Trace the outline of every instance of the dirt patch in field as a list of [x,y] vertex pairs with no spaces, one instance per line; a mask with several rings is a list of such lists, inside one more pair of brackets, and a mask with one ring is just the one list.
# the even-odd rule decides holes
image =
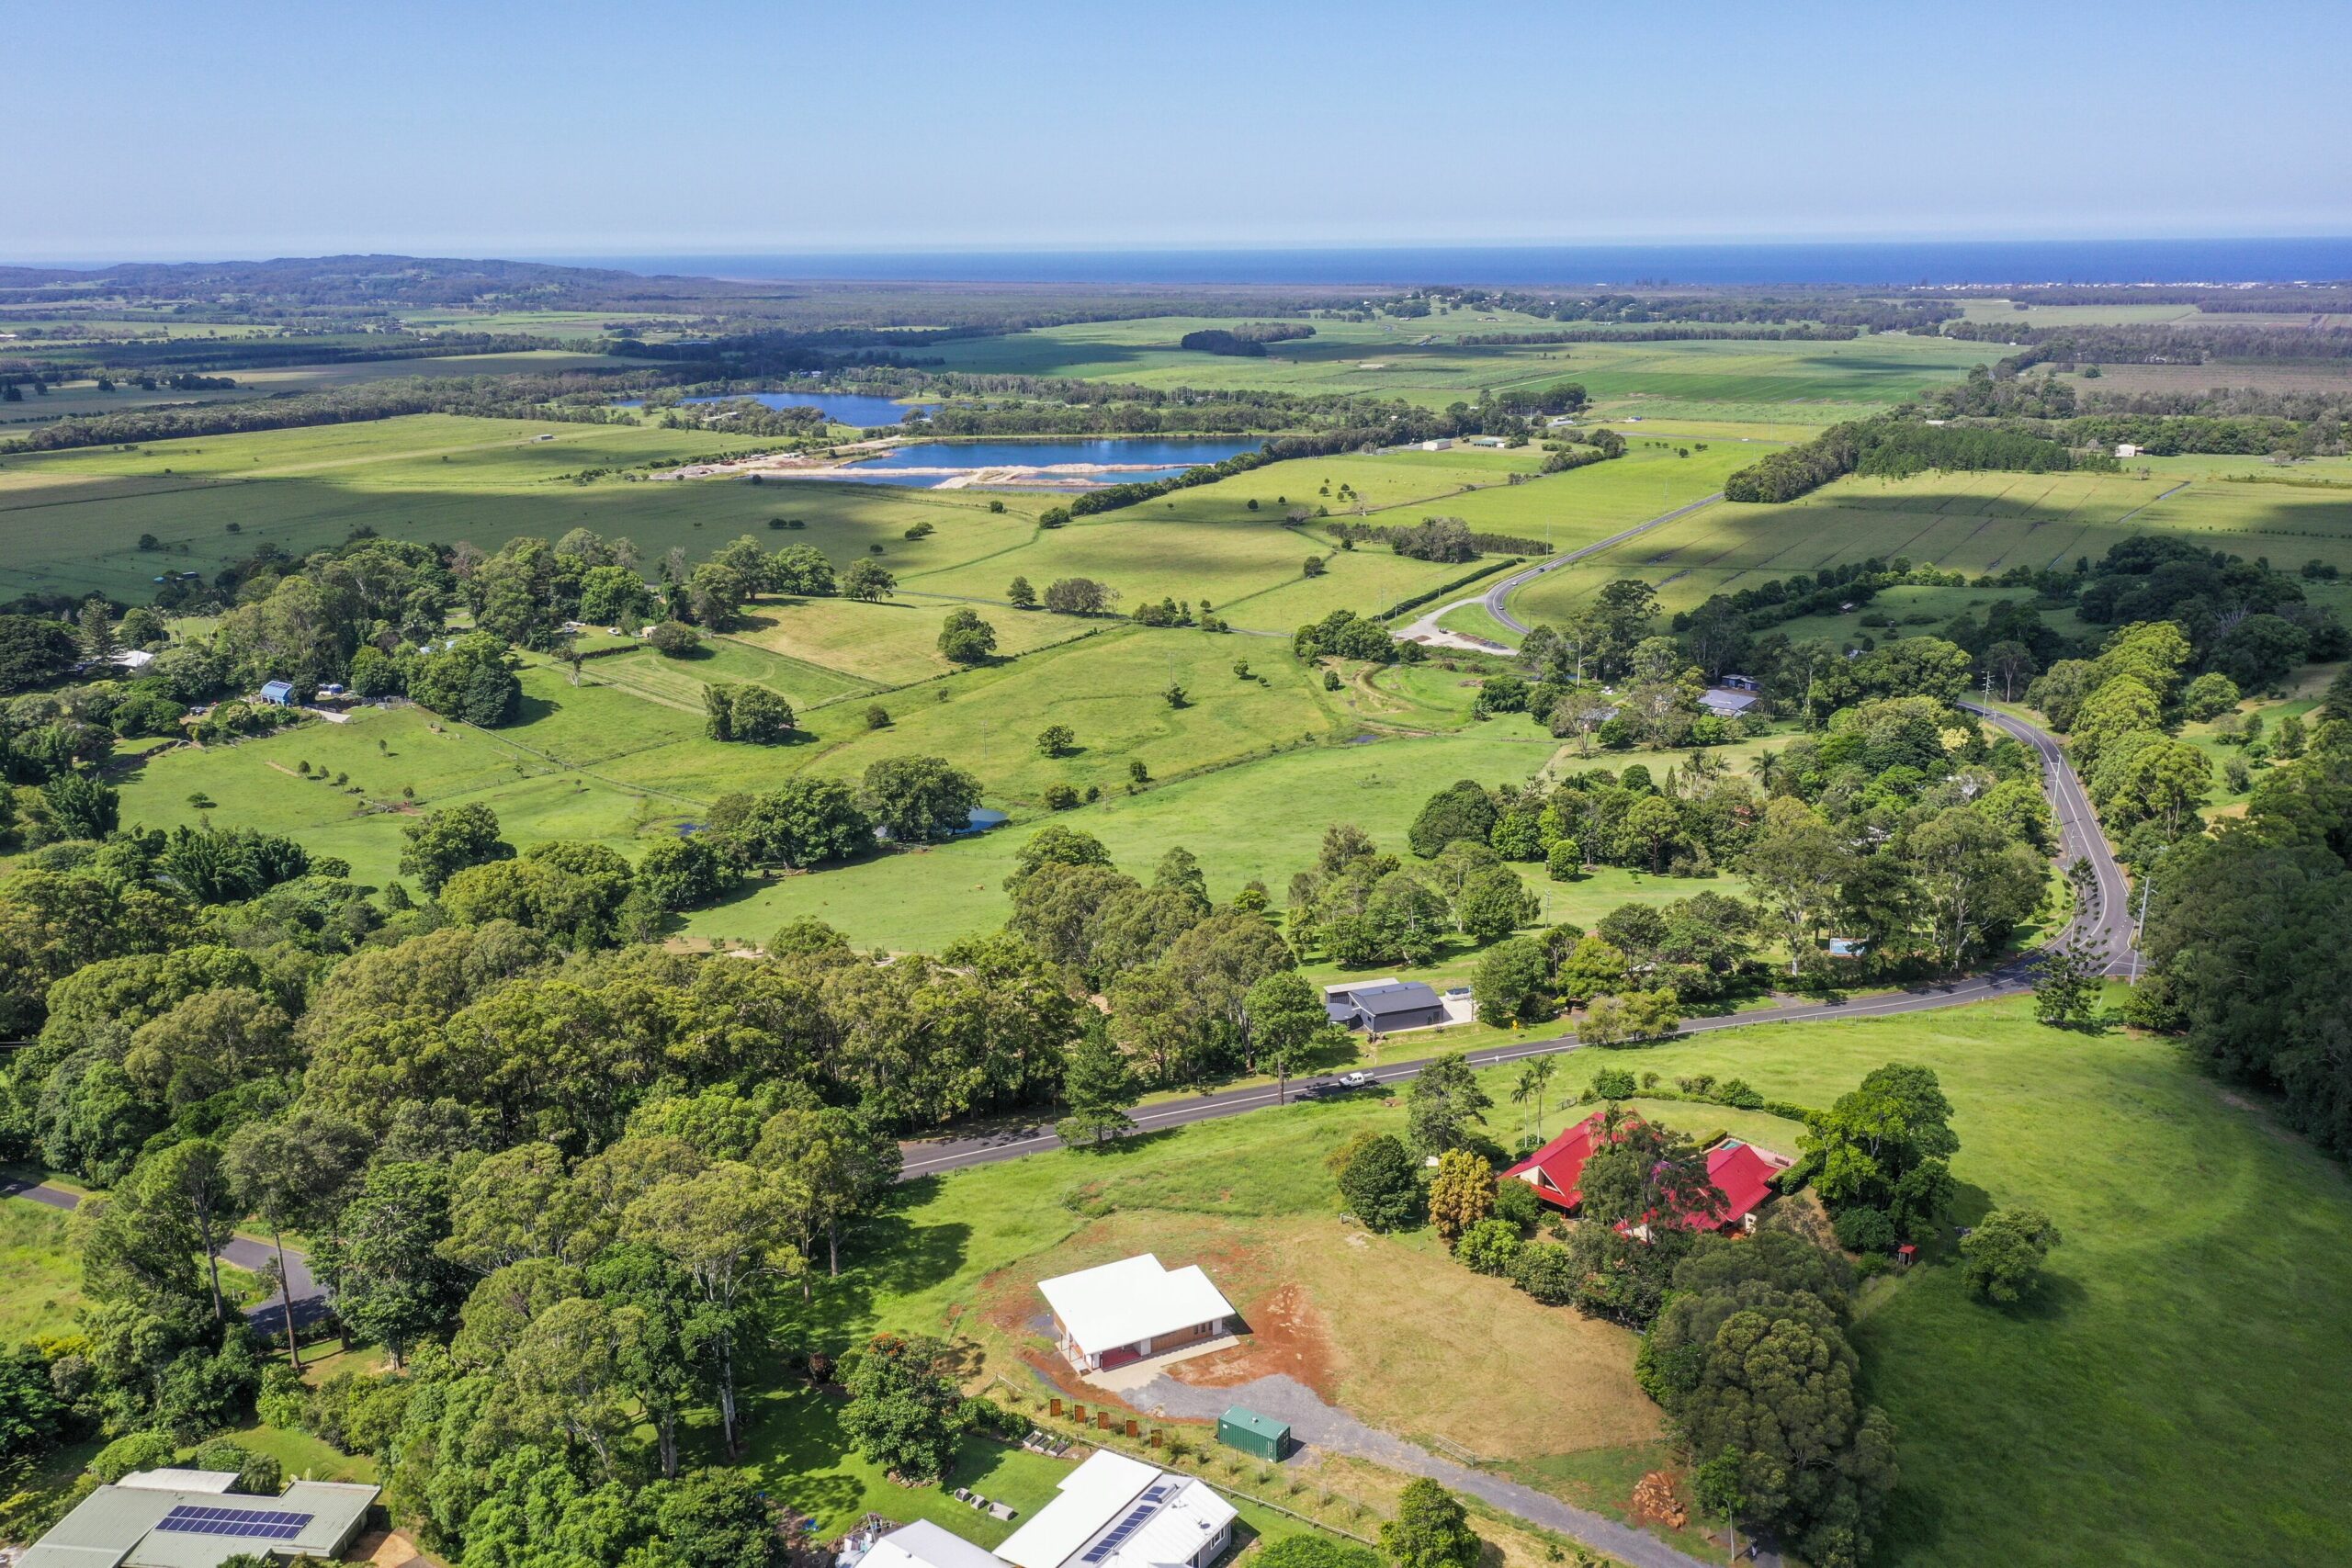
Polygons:
[[1249,1331],[1236,1347],[1170,1368],[1168,1375],[1180,1382],[1202,1387],[1231,1387],[1272,1374],[1284,1374],[1314,1390],[1321,1398],[1337,1403],[1337,1382],[1327,1325],[1300,1285],[1288,1282],[1244,1311]]

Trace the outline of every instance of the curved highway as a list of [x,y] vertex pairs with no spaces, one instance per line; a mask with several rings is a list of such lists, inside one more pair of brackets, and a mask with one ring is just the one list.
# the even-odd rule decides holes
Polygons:
[[[1531,628],[1509,612],[1507,598],[1522,585],[1556,570],[1601,552],[1724,499],[1719,491],[1636,525],[1600,540],[1544,560],[1498,580],[1484,593],[1435,607],[1394,634],[1400,640],[1426,640],[1449,635],[1437,624],[1442,615],[1468,604],[1481,604],[1491,616],[1510,629],[1523,634]],[[1495,646],[1482,641],[1490,651]]]
[[[2060,828],[2060,865],[2086,857],[2096,871],[2095,884],[2060,940],[2086,929],[2106,943],[2110,975],[2127,968],[2130,934],[2125,879],[2096,822],[2086,796],[2055,738],[2011,716],[1973,704],[1961,705],[2034,748],[2043,763],[2045,789]],[[2029,953],[1980,975],[1850,1001],[1795,1003],[1742,1013],[1687,1021],[1682,1034],[1788,1021],[1859,1019],[1928,1010],[2030,991],[2038,957]],[[902,1145],[902,1180],[1012,1158],[1061,1145],[1050,1124],[1035,1124],[958,1137]],[[1156,1131],[1248,1112],[1278,1103],[1274,1086],[1251,1085],[1148,1105],[1132,1115],[1138,1131]],[[1468,1052],[1469,1064],[1481,1067],[1578,1048],[1572,1032]],[[1290,1098],[1314,1099],[1350,1092],[1329,1075],[1300,1079],[1286,1090]],[[1435,1057],[1384,1065],[1375,1077],[1383,1088],[1411,1080]]]

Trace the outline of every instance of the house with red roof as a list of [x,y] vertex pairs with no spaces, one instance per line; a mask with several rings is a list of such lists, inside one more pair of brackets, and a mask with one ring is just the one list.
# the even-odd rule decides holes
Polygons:
[[1584,1166],[1600,1142],[1605,1139],[1605,1111],[1598,1111],[1571,1127],[1504,1172],[1504,1179],[1517,1179],[1533,1187],[1539,1198],[1564,1211],[1573,1211],[1580,1202],[1580,1177]]
[[[1539,1199],[1565,1212],[1574,1212],[1581,1202],[1580,1184],[1583,1168],[1596,1149],[1610,1139],[1606,1125],[1607,1111],[1596,1111],[1503,1172],[1504,1178],[1525,1181],[1534,1189]],[[1775,1194],[1774,1180],[1794,1162],[1738,1139],[1725,1137],[1707,1151],[1708,1175],[1725,1201],[1719,1228],[1753,1232],[1760,1207]],[[1710,1228],[1706,1215],[1685,1215],[1684,1223],[1695,1229]]]

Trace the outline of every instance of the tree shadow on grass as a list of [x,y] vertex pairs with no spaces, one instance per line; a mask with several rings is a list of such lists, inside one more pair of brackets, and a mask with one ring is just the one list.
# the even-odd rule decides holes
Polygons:
[[842,1237],[843,1270],[839,1279],[825,1275],[825,1253],[821,1242],[810,1258],[808,1301],[793,1289],[778,1306],[778,1338],[784,1348],[838,1352],[860,1342],[881,1325],[883,1311],[890,1302],[941,1283],[964,1265],[972,1228],[960,1222],[918,1223],[900,1202],[852,1226]]
[[2037,1283],[2013,1303],[1983,1303],[1984,1309],[1996,1312],[2017,1321],[2027,1323],[2052,1323],[2068,1315],[2089,1300],[2089,1292],[2071,1277],[2043,1271]]
[[561,705],[550,699],[525,693],[518,696],[514,716],[508,724],[497,727],[501,729],[517,728],[548,718],[560,710]]

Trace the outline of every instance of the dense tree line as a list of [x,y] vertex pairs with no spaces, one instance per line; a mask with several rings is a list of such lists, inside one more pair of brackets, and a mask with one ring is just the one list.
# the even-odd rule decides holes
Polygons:
[[0,443],[0,453],[42,451],[169,440],[186,437],[370,421],[425,412],[587,423],[612,423],[622,418],[605,405],[628,383],[576,372],[551,377],[393,377],[337,388],[247,401],[131,410],[57,420]]
[[2035,328],[1996,322],[1952,321],[1942,326],[1945,337],[2026,345],[2002,363],[2015,370],[2039,364],[2201,364],[2215,361],[2254,361],[2352,358],[2352,328],[2229,324],[2119,324]]
[[1726,478],[1724,494],[1734,502],[1784,502],[1852,472],[1896,479],[1931,470],[2000,469],[2041,473],[2091,466],[2114,467],[2113,459],[2081,456],[2055,441],[2015,431],[1976,426],[1936,425],[1889,417],[1834,425],[1807,444],[1778,451]]
[[2290,1123],[2339,1157],[2352,1157],[2352,1062],[2339,1047],[2352,1027],[2346,1010],[2352,981],[2343,933],[2352,918],[2352,680],[2337,677],[2302,755],[2263,774],[2245,814],[2175,841],[2162,858],[2144,864],[2147,954],[2154,971],[2131,1001],[2132,1021],[2180,1035],[2194,1056],[2219,1077],[2272,1092]]

